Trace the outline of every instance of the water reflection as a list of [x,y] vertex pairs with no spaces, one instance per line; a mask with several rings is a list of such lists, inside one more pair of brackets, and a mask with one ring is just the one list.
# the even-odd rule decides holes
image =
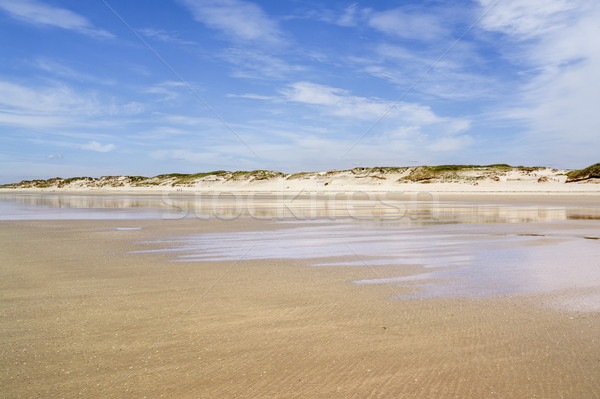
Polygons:
[[[172,238],[145,244],[153,247],[149,251],[170,252],[176,262],[236,261],[241,258],[268,259],[301,258],[315,266],[395,267],[396,273],[362,279],[355,284],[393,284],[411,292],[406,297],[464,296],[475,297],[588,287],[600,290],[600,205],[593,197],[564,199],[548,197],[534,199],[498,197],[473,200],[438,198],[434,195],[316,193],[284,194],[152,194],[142,195],[120,194],[14,194],[0,193],[0,219],[80,219],[217,218],[228,220],[246,217],[287,223],[266,223],[266,230],[246,232],[211,233]],[[584,303],[588,308],[600,305]],[[296,222],[289,228],[290,218]]]
[[304,193],[237,194],[227,193],[188,194],[171,193],[151,194],[87,194],[29,193],[17,194],[0,193],[0,218],[4,219],[121,218],[160,218],[173,219],[194,217],[202,219],[217,218],[228,220],[244,217],[269,220],[294,218],[299,220],[336,219],[399,221],[415,223],[491,223],[534,222],[568,220],[600,220],[600,205],[592,203],[570,205],[570,201],[551,201],[541,205],[520,201],[487,200],[483,201],[442,200],[431,194],[419,194],[405,195],[385,193],[332,193],[328,194]]
[[[295,227],[277,227],[269,230],[197,234],[143,243],[152,248],[138,251],[170,253],[172,262],[238,261],[242,259],[304,259],[308,265],[324,267],[364,267],[367,278],[353,282],[358,285],[388,284],[398,287],[398,292],[411,292],[398,298],[465,297],[483,297],[531,293],[570,289],[600,288],[600,242],[586,238],[599,236],[600,222],[578,221],[566,226],[561,222],[493,224],[441,224],[375,226],[371,224],[344,223],[315,225],[297,222]],[[600,310],[600,303],[594,304],[584,303],[585,307]],[[375,270],[385,265],[385,276]]]

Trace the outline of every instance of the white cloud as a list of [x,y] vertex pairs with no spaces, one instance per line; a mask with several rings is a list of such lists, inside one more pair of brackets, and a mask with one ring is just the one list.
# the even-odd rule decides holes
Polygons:
[[375,119],[387,111],[390,106],[381,101],[364,98],[351,95],[347,90],[306,82],[299,82],[291,84],[289,88],[282,91],[287,100],[295,102],[317,106],[325,112],[338,116],[349,117],[363,119]]
[[257,100],[272,101],[277,100],[277,98],[273,96],[268,96],[249,93],[245,93],[247,94],[227,94],[227,97],[232,98],[241,98]]
[[358,3],[353,3],[345,9],[343,14],[339,18],[336,23],[341,26],[345,26],[349,27],[357,25],[358,11]]
[[66,117],[44,116],[32,115],[16,114],[2,110],[0,110],[0,125],[5,125],[32,128],[43,128],[59,126],[64,126],[72,123],[71,119]]
[[181,88],[184,88],[187,93],[189,89],[183,82],[177,81],[164,81],[146,89],[143,93],[156,94],[161,96],[160,101],[171,101],[179,97]]
[[99,142],[95,141],[91,141],[88,143],[80,146],[81,150],[82,149],[94,151],[99,152],[108,152],[113,150],[117,147],[116,146],[112,144],[101,145]]
[[159,113],[155,113],[159,117],[162,123],[174,124],[178,125],[189,126],[221,126],[220,122],[213,118],[205,117],[200,117],[185,115],[173,114]]
[[[600,37],[600,2],[577,1],[569,2],[560,0],[546,1],[518,0],[500,1],[483,21],[483,28],[504,33],[509,40],[504,51],[510,61],[527,69],[522,85],[506,107],[505,117],[521,121],[528,130],[525,140],[530,151],[542,155],[538,162],[552,163],[554,157],[567,160],[578,167],[597,161],[600,144],[600,115],[597,110],[600,102],[600,49],[595,38]],[[480,0],[482,6],[486,6],[488,0]],[[513,50],[517,44],[518,51]]]
[[64,61],[55,61],[49,58],[39,57],[32,63],[36,68],[49,73],[55,76],[72,80],[78,81],[99,83],[107,85],[115,85],[115,80],[103,78],[75,70],[67,66]]
[[368,24],[379,31],[405,39],[418,40],[425,41],[440,38],[447,34],[447,29],[444,25],[444,20],[436,15],[431,13],[424,13],[410,12],[400,9],[395,9],[372,14],[369,19]]
[[265,79],[283,79],[291,75],[304,70],[304,67],[288,63],[284,59],[263,53],[263,52],[245,48],[243,49],[229,48],[223,52],[222,58],[236,67],[231,75],[238,78]]
[[457,151],[462,150],[474,142],[471,136],[467,135],[460,135],[462,136],[441,137],[433,140],[428,146],[429,150],[438,152],[445,151]]
[[378,99],[354,96],[346,90],[317,84],[309,82],[297,82],[290,85],[288,89],[282,91],[287,100],[315,106],[327,113],[337,116],[349,118],[375,121],[384,115],[391,118],[399,118],[409,123],[428,124],[443,122],[444,120],[434,114],[430,107],[411,103],[386,101]]
[[[276,141],[282,140],[295,149],[294,154],[301,158],[315,160],[319,153],[318,148],[336,149],[341,157],[347,149],[352,149],[352,157],[360,156],[369,164],[373,164],[382,159],[393,159],[397,155],[407,159],[425,153],[458,151],[474,143],[474,139],[465,133],[471,128],[471,121],[465,118],[445,117],[436,115],[430,107],[414,103],[396,102],[353,95],[350,91],[309,82],[297,82],[280,91],[282,97],[244,96],[262,101],[269,100],[278,103],[291,102],[305,105],[318,111],[317,120],[321,128],[318,132],[310,126],[310,122],[286,126],[274,127],[271,121],[257,121],[257,125],[251,128],[255,133],[254,137],[249,138],[254,148],[269,159],[284,162],[276,154],[272,147],[260,142],[269,136]],[[376,122],[382,116],[385,120],[380,128],[364,137],[364,127]],[[341,122],[348,133],[338,137]],[[355,140],[360,137],[360,141],[354,149]],[[296,117],[299,111],[294,111]]]
[[172,43],[184,45],[195,45],[198,43],[181,39],[177,33],[177,32],[168,31],[160,29],[148,28],[144,28],[142,29],[138,29],[138,32],[148,37],[154,38],[163,42],[168,43]]
[[253,42],[268,45],[278,45],[283,43],[282,34],[276,21],[272,20],[260,7],[253,3],[240,0],[181,0],[182,3],[186,5],[193,15],[196,20],[203,23],[212,28],[223,32],[231,38],[245,42]]
[[564,28],[564,13],[572,9],[577,5],[573,2],[564,0],[503,0],[497,2],[493,0],[478,0],[484,9],[489,10],[485,15],[481,22],[482,26],[486,29],[500,31],[513,35],[518,35],[524,38],[538,36],[549,32],[553,30],[558,30]]
[[0,8],[4,9],[6,12],[14,18],[31,24],[52,26],[96,37],[100,37],[109,38],[114,36],[111,33],[93,26],[86,18],[67,9],[55,7],[33,0],[21,0],[17,1],[11,0],[0,0]]
[[[196,164],[203,164],[208,166],[221,164],[228,159],[231,159],[227,153],[224,154],[219,152],[217,148],[211,148],[201,152],[196,152],[188,150],[174,149],[170,149],[154,151],[149,154],[151,158],[159,160],[172,161],[181,161]],[[226,152],[231,153],[234,148],[228,148]]]
[[143,107],[141,103],[133,102],[122,104],[113,101],[101,102],[93,92],[79,92],[66,85],[58,83],[52,86],[27,86],[5,81],[0,81],[0,123],[14,126],[35,127],[76,126],[90,122],[90,118],[100,118],[104,116],[131,115],[143,112]]
[[84,113],[82,114],[92,115],[98,112],[99,105],[93,95],[81,95],[65,85],[58,84],[50,87],[28,87],[5,81],[0,81],[0,112],[8,112],[16,114],[39,114],[53,117],[63,114]]

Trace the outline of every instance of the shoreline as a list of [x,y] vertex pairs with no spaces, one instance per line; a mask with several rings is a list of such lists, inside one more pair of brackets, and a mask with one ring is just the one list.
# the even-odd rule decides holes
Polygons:
[[334,191],[274,192],[238,192],[157,191],[145,192],[128,189],[114,190],[42,191],[29,189],[23,190],[0,191],[0,219],[9,220],[30,219],[103,219],[180,219],[189,217],[203,219],[212,217],[232,220],[241,217],[269,220],[296,219],[300,220],[339,219],[406,221],[416,220],[426,214],[430,222],[450,220],[469,212],[471,222],[520,220],[525,221],[582,219],[600,219],[600,193],[554,192],[431,192],[427,191],[405,192],[338,192]]
[[600,195],[600,183],[572,183],[550,184],[537,183],[515,184],[505,184],[501,183],[475,186],[465,184],[441,183],[424,184],[420,183],[412,184],[390,185],[375,186],[371,185],[352,185],[338,187],[334,186],[318,187],[310,185],[293,187],[274,187],[270,185],[245,187],[237,185],[230,186],[224,185],[217,187],[170,187],[164,186],[152,188],[140,187],[62,188],[0,188],[0,194],[39,193],[74,194],[130,194],[149,195],[165,193],[188,194],[212,194],[257,195],[261,194],[270,195],[287,195],[292,196],[305,193],[336,195],[357,193],[376,194],[388,193],[395,195],[423,193],[432,193],[447,195],[536,195],[544,196],[549,195]]

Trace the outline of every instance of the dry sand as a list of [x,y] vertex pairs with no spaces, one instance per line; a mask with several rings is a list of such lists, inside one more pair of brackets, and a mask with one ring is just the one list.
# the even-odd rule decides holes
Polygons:
[[[50,397],[315,398],[486,398],[573,398],[598,397],[600,390],[600,316],[596,313],[576,313],[539,306],[539,296],[473,299],[388,300],[402,291],[385,285],[359,286],[351,282],[374,277],[371,269],[357,267],[306,267],[302,260],[241,260],[237,262],[168,263],[168,253],[128,253],[145,246],[137,242],[190,233],[275,228],[261,220],[239,219],[234,223],[217,220],[185,220],[105,221],[0,221],[0,326],[2,333],[0,348],[1,397]],[[119,227],[143,227],[139,230],[115,230]]]
[[[566,183],[568,170],[560,170],[548,168],[505,168],[482,167],[453,171],[439,172],[435,179],[416,181],[406,180],[416,168],[412,167],[387,172],[376,168],[360,168],[343,171],[326,171],[286,175],[275,172],[258,171],[252,172],[227,172],[223,175],[213,175],[201,177],[188,176],[184,179],[170,175],[163,175],[146,179],[144,183],[135,178],[124,176],[106,176],[95,180],[90,178],[54,179],[43,181],[22,182],[16,192],[116,192],[156,193],[161,192],[224,193],[277,193],[288,194],[312,192],[325,193],[462,193],[535,193],[539,195],[551,195],[557,193],[600,194],[600,179],[594,178],[583,181]],[[0,193],[9,192],[13,189],[0,188]]]

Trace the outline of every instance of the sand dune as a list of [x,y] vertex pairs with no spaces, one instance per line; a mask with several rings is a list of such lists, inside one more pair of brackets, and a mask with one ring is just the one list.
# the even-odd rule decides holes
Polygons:
[[506,165],[475,166],[469,165],[443,165],[439,166],[355,168],[351,170],[318,172],[305,172],[290,174],[264,170],[231,172],[221,171],[193,174],[169,174],[152,177],[130,176],[105,176],[100,178],[82,177],[35,180],[2,186],[3,189],[66,191],[93,190],[151,192],[155,191],[234,192],[278,192],[283,191],[300,192],[304,191],[319,192],[462,192],[600,192],[600,181],[594,172],[560,170],[542,167],[513,167]]

